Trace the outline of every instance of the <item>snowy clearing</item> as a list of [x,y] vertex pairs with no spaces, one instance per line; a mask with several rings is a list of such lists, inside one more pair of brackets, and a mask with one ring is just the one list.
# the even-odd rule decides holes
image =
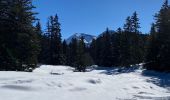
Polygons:
[[157,100],[170,100],[170,74],[160,73],[151,71],[147,71],[136,68],[137,69],[119,69],[113,68],[115,69],[107,68],[97,68],[88,72],[83,73],[77,72],[73,72],[73,68],[65,66],[50,66],[44,65],[39,68],[35,69],[33,73],[21,72],[0,72],[0,100],[123,100],[127,99],[134,100],[142,100],[146,99]]

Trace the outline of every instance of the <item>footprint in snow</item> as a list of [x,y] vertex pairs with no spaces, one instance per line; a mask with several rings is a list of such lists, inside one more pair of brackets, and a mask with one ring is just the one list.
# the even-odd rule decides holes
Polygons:
[[88,83],[95,84],[100,84],[101,82],[101,80],[99,79],[90,79],[89,78]]
[[137,89],[139,89],[141,88],[135,86],[131,88]]
[[71,91],[75,91],[75,92],[87,90],[86,88],[80,87],[75,87],[75,88],[68,90]]
[[141,92],[137,93],[140,94],[148,94],[153,95],[153,93]]
[[27,91],[29,91],[34,90],[30,87],[26,86],[12,85],[6,85],[2,86],[2,88],[14,90]]

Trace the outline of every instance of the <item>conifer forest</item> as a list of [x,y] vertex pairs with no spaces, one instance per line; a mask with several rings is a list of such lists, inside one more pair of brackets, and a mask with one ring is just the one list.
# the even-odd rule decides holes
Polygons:
[[[161,75],[158,79],[163,79],[159,84],[160,88],[156,88],[161,91],[162,87],[168,86],[170,88],[170,17],[170,6],[168,0],[162,0],[164,1],[158,12],[153,12],[153,18],[154,20],[150,26],[150,33],[144,33],[139,29],[147,26],[142,26],[140,20],[140,13],[136,11],[130,12],[131,14],[124,19],[124,22],[121,22],[123,26],[117,27],[117,29],[112,29],[107,27],[96,36],[91,38],[90,42],[85,41],[91,36],[84,34],[79,34],[75,32],[78,37],[69,39],[63,38],[61,18],[59,13],[57,12],[47,18],[46,19],[46,25],[42,24],[40,19],[36,16],[40,13],[36,11],[37,7],[34,5],[32,0],[0,0],[0,81],[3,81],[0,85],[0,100],[28,100],[23,98],[11,99],[1,93],[1,87],[4,89],[13,89],[34,91],[31,90],[34,86],[30,89],[26,87],[17,85],[4,85],[4,80],[3,79],[8,76],[8,72],[12,76],[14,72],[18,73],[23,72],[21,76],[25,75],[30,77],[32,76],[27,75],[28,72],[33,73],[36,75],[40,75],[35,73],[40,71],[47,67],[49,71],[50,75],[54,75],[54,77],[50,77],[45,80],[49,79],[57,81],[57,80],[61,81],[61,84],[45,83],[51,88],[50,86],[57,86],[61,88],[75,85],[74,82],[69,84],[69,78],[67,77],[63,83],[60,79],[59,75],[63,76],[68,73],[73,76],[74,75],[77,88],[69,90],[73,92],[78,91],[82,91],[82,94],[79,99],[69,94],[65,97],[60,94],[58,98],[53,95],[53,92],[49,92],[52,99],[47,99],[43,98],[39,100],[103,100],[137,100],[142,99],[165,100],[170,100],[170,94],[164,95],[160,93],[156,94],[155,90],[153,89],[155,85],[149,88],[155,93],[155,97],[145,96],[145,92],[139,92],[138,95],[133,95],[134,99],[127,96],[120,97],[126,93],[118,91],[118,84],[106,80],[106,78],[96,78],[98,74],[91,79],[85,81],[91,84],[106,84],[105,81],[114,86],[113,94],[116,88],[117,90],[115,98],[111,99],[110,94],[108,94],[108,99],[103,96],[105,94],[98,96],[92,95],[94,98],[81,99],[90,93],[83,92],[89,90],[78,86],[80,85],[77,77],[84,78],[83,73],[90,73],[90,70],[105,70],[107,75],[114,74],[115,75],[119,75],[120,79],[114,79],[118,82],[125,77],[120,76],[126,74],[129,79],[124,79],[130,83],[130,79],[134,78],[133,83],[138,82],[142,75],[148,78],[148,73],[157,77]],[[28,84],[37,79],[38,76],[35,79],[23,81],[22,78],[18,81],[18,85],[22,80],[22,85],[26,83]],[[140,77],[136,72],[127,73],[130,71],[137,69],[143,71]],[[154,84],[158,84],[158,82],[150,79],[146,81]],[[69,66],[68,70],[63,69],[66,67],[57,67],[59,66]],[[128,76],[130,74],[139,76],[132,77]],[[38,98],[28,99],[29,100],[38,100]],[[68,71],[73,69],[74,74]],[[76,76],[76,72],[81,74]],[[127,84],[123,80],[122,84]],[[142,86],[136,83],[136,86]],[[54,67],[52,70],[50,66]],[[32,97],[39,97],[38,93],[37,96]],[[61,74],[60,71],[64,71]],[[109,92],[103,92],[107,94]],[[94,71],[95,74],[98,73]],[[56,77],[55,79],[50,79]],[[136,87],[137,89],[141,87]],[[72,98],[67,98],[67,96]],[[72,23],[73,27],[74,23]],[[86,87],[92,86],[90,85]]]

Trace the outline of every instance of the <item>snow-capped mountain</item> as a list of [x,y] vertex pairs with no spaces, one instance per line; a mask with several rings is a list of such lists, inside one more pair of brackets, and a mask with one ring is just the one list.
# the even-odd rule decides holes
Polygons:
[[83,33],[76,33],[74,34],[67,39],[66,40],[67,44],[71,43],[72,39],[75,39],[80,40],[82,36],[84,39],[85,44],[87,44],[87,45],[91,43],[93,39],[96,39],[96,36],[91,35]]

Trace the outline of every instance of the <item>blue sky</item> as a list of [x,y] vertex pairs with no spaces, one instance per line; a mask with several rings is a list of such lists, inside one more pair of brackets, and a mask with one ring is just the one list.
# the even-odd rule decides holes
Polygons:
[[39,13],[37,16],[41,21],[44,30],[46,25],[47,19],[50,15],[54,15],[57,13],[59,17],[59,20],[61,24],[62,34],[63,38],[67,38],[73,34],[76,33],[86,33],[94,35],[97,35],[105,31],[106,27],[111,28],[109,29],[115,30],[119,27],[122,27],[125,22],[126,17],[130,15],[130,17],[135,10],[139,15],[141,25],[141,29],[140,30],[145,33],[149,32],[151,23],[155,20],[154,19],[153,17],[155,13],[159,11],[164,0],[34,0],[33,4],[37,7],[35,11]]

